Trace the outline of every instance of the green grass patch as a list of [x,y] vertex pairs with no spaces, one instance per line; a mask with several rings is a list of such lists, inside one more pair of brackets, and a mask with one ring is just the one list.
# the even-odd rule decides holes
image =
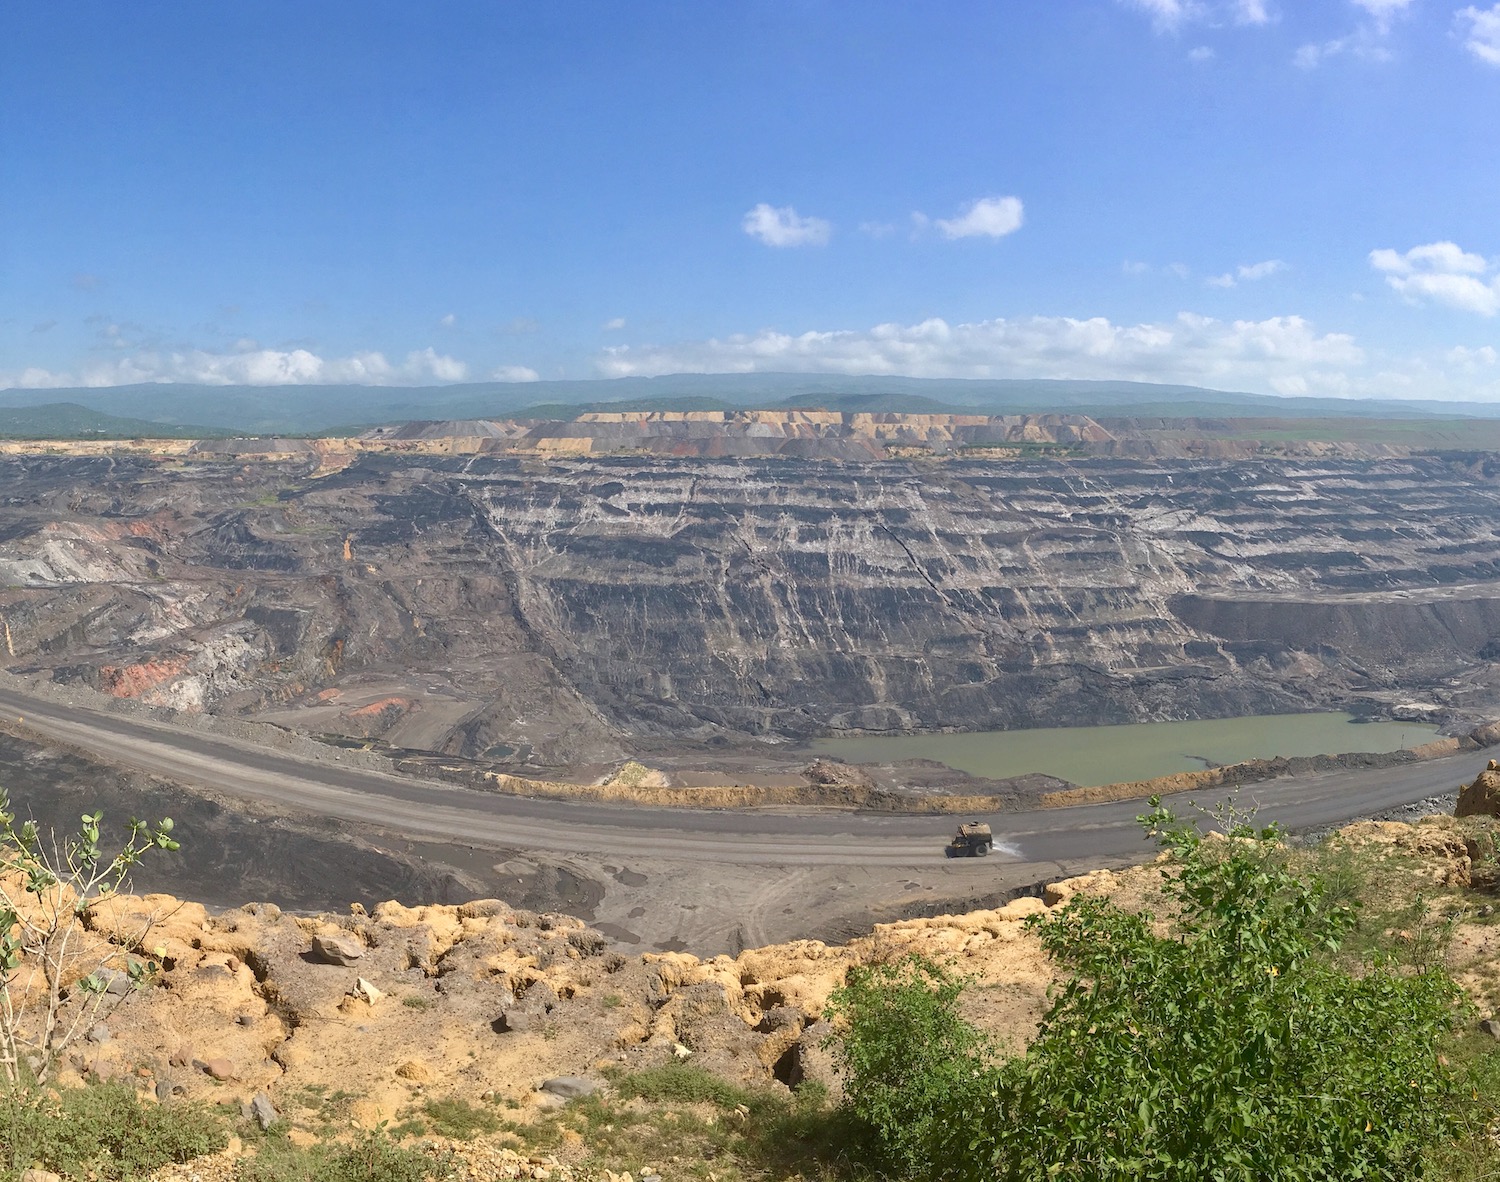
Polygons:
[[611,1091],[578,1099],[562,1111],[533,1122],[507,1126],[524,1149],[532,1153],[559,1150],[574,1132],[581,1138],[585,1169],[639,1172],[653,1166],[667,1176],[731,1182],[754,1179],[844,1178],[867,1175],[854,1127],[841,1110],[830,1107],[825,1088],[808,1084],[792,1096],[778,1089],[735,1086],[697,1066],[675,1062],[639,1071],[610,1073]]
[[505,1122],[493,1111],[458,1097],[447,1097],[427,1100],[422,1110],[430,1129],[435,1134],[457,1140],[470,1140],[479,1135],[497,1132],[505,1127]]
[[358,1134],[350,1143],[326,1142],[302,1149],[279,1137],[268,1137],[260,1144],[257,1155],[240,1159],[236,1166],[236,1182],[439,1182],[452,1174],[452,1154],[427,1152],[400,1144],[383,1128]]
[[161,1105],[143,1102],[133,1087],[116,1082],[62,1089],[53,1096],[29,1086],[0,1092],[0,1177],[8,1182],[35,1165],[71,1177],[85,1177],[104,1182],[138,1177],[158,1168],[224,1149],[228,1138],[227,1122],[219,1113],[202,1104]]

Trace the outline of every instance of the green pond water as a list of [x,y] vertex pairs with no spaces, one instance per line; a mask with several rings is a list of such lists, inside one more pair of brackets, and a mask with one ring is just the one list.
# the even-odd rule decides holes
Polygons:
[[852,763],[885,763],[911,759],[930,759],[977,776],[1002,778],[1040,771],[1085,786],[1137,780],[1259,758],[1364,752],[1389,752],[1422,744],[1440,736],[1436,729],[1421,724],[1388,722],[1354,724],[1351,714],[1317,713],[1242,717],[1233,719],[967,733],[856,737],[818,740],[809,745],[812,752]]

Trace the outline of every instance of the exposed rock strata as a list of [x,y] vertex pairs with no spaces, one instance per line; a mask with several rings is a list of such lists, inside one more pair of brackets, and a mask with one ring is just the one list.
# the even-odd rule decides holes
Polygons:
[[122,458],[16,458],[0,466],[0,611],[7,664],[173,708],[235,714],[525,767],[589,764],[604,771],[661,739],[792,738],[833,730],[972,729],[1215,716],[1333,706],[1431,708],[1439,720],[1484,712],[1500,646],[1500,491],[1487,470],[1457,459],[1141,463],[1115,460],[810,463],[794,460],[558,459],[366,455],[329,476],[316,458],[252,464]]

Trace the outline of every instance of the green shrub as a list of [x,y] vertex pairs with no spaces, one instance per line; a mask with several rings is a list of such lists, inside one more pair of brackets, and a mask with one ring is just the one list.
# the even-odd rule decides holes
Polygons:
[[[134,990],[146,987],[158,969],[156,962],[140,955],[122,955],[114,945],[99,946],[78,938],[86,917],[105,900],[128,889],[131,872],[149,853],[179,850],[170,817],[154,826],[132,819],[126,827],[126,837],[111,855],[101,845],[103,812],[84,813],[75,834],[44,836],[33,821],[18,822],[6,792],[0,788],[0,1086],[22,1088],[28,1075],[43,1084],[72,1043],[96,1022],[106,1019],[127,994],[110,990],[112,972],[122,974]],[[151,921],[134,931],[113,933],[116,944],[138,946],[148,938]],[[71,992],[81,1000],[70,1014],[63,1013]]]
[[971,1130],[959,1127],[988,1089],[987,1046],[982,1035],[958,1015],[958,1000],[966,981],[915,953],[892,963],[851,969],[845,984],[831,996],[826,1016],[843,1026],[834,1046],[851,1114],[872,1133],[877,1160],[895,1176],[911,1178],[963,1174],[970,1157]]
[[1177,909],[1164,933],[1149,915],[1126,913],[1107,900],[1085,897],[1031,923],[1052,958],[1073,974],[1057,993],[1026,1056],[986,1067],[979,1037],[956,1014],[960,982],[920,959],[853,974],[834,1006],[847,1023],[840,1048],[850,1106],[871,1131],[887,1170],[911,1178],[1055,1179],[1059,1182],[1403,1179],[1420,1175],[1424,1156],[1454,1128],[1458,1089],[1437,1048],[1460,1010],[1458,988],[1437,968],[1420,969],[1376,957],[1352,970],[1333,956],[1353,921],[1351,910],[1329,901],[1320,882],[1291,871],[1275,828],[1257,829],[1230,813],[1225,841],[1210,841],[1152,801],[1154,811],[1141,819],[1173,855],[1165,891]]
[[1351,972],[1329,959],[1354,921],[1350,908],[1327,905],[1321,881],[1299,877],[1287,867],[1276,828],[1258,829],[1229,814],[1225,841],[1208,841],[1155,802],[1143,822],[1169,847],[1174,867],[1165,889],[1180,909],[1170,934],[1156,934],[1150,915],[1129,915],[1105,900],[1082,898],[1034,924],[1049,954],[1076,974],[1057,996],[1026,1056],[1007,1071],[1000,1090],[1004,1117],[992,1139],[1000,1173],[1024,1177],[1040,1170],[1059,1180],[1240,1178],[1350,1179],[1412,1177],[1426,1148],[1449,1132],[1453,1079],[1438,1059],[1437,1042],[1457,1014],[1460,991],[1440,970],[1410,971],[1376,959]]
[[137,1177],[159,1167],[221,1150],[228,1143],[225,1122],[212,1110],[199,1104],[161,1105],[143,1102],[133,1087],[117,1082],[62,1089],[55,1099],[39,1089],[24,1085],[0,1093],[0,1162],[12,1177],[35,1164],[58,1173],[108,1180]]

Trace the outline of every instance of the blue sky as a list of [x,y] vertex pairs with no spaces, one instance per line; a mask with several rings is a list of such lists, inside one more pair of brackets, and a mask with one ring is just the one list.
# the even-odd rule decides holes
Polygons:
[[661,2],[313,0],[201,3],[12,0],[0,10],[0,387],[164,381],[423,383],[752,370],[1157,380],[1275,393],[1500,399],[1500,5],[1437,0],[1099,0]]

